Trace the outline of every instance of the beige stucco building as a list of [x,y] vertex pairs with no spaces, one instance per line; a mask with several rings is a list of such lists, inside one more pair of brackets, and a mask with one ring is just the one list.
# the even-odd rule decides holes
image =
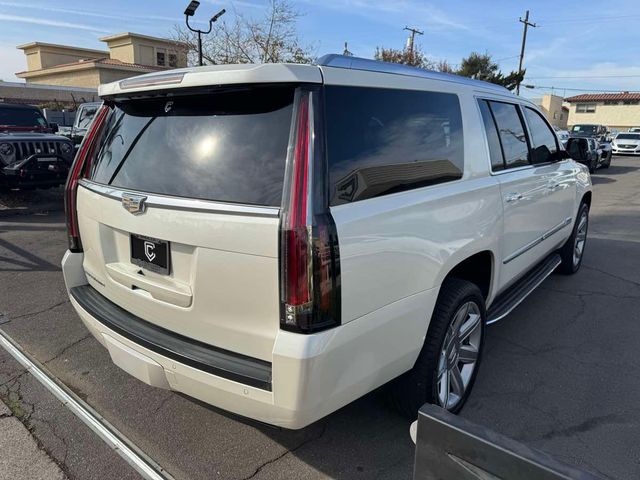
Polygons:
[[541,109],[544,113],[548,121],[553,125],[563,129],[567,129],[568,115],[569,112],[567,107],[563,106],[564,100],[562,97],[556,95],[548,94],[541,97],[543,98],[532,99]]
[[640,127],[640,93],[632,93],[625,92],[621,93],[591,94],[584,94],[566,98],[570,105],[568,125],[583,124],[601,124],[619,131],[625,131],[632,127]]
[[89,88],[96,88],[102,84],[145,73],[167,69],[187,66],[187,45],[167,39],[127,32],[101,38],[100,41],[105,42],[108,50],[97,50],[38,42],[34,42],[18,46],[25,53],[27,61],[27,71],[15,73],[19,77],[25,79],[27,83]]

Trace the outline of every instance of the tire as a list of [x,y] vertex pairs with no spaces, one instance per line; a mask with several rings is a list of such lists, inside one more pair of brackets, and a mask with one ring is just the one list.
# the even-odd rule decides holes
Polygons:
[[597,169],[598,165],[598,160],[596,159],[591,159],[589,165],[589,170],[590,174],[594,174]]
[[[584,202],[582,202],[578,211],[572,234],[563,247],[559,251],[561,257],[562,263],[558,266],[557,271],[563,274],[570,275],[575,273],[580,269],[586,245],[589,220],[589,206]],[[577,252],[579,240],[582,242],[579,254]],[[584,229],[582,229],[582,222],[583,216],[585,220]]]
[[604,162],[602,166],[604,169],[608,169],[610,167],[612,159],[612,153],[610,153],[606,161],[607,162]]
[[[442,284],[423,347],[413,368],[390,384],[388,392],[390,402],[395,409],[408,418],[415,419],[419,408],[426,402],[444,406],[444,381],[451,380],[450,387],[446,389],[447,409],[453,413],[459,412],[470,394],[480,365],[484,340],[485,321],[486,317],[484,298],[479,288],[471,282],[451,277]],[[455,322],[457,337],[453,336]],[[457,368],[458,374],[453,374],[453,367]],[[462,391],[462,395],[456,394],[455,390]],[[463,334],[468,336],[460,341]],[[461,389],[455,385],[463,385]],[[446,379],[444,373],[447,368]]]

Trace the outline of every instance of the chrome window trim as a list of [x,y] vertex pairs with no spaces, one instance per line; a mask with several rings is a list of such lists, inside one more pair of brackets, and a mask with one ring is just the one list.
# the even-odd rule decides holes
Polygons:
[[[484,94],[474,94],[477,115],[480,122],[480,127],[484,136],[483,142],[486,150],[486,157],[488,161],[489,173],[492,176],[497,176],[519,171],[530,170],[542,166],[550,165],[558,162],[547,162],[536,164],[530,164],[517,167],[505,168],[500,170],[494,171],[491,161],[487,132],[482,119],[482,113],[478,102],[481,100],[494,101],[511,104],[521,109],[526,108],[531,108],[531,104],[527,104],[510,98],[507,100],[501,97],[495,97]],[[526,119],[523,118],[524,122],[523,125],[528,131],[528,126],[526,123]]]
[[546,232],[529,243],[520,248],[511,254],[503,260],[503,264],[506,264],[510,262],[528,251],[556,233],[571,223],[572,219],[571,217],[567,217],[567,218]]
[[125,189],[97,183],[86,179],[80,179],[79,185],[97,194],[116,200],[122,201],[123,195],[128,193],[144,195],[146,197],[145,205],[150,208],[157,208],[171,210],[178,210],[196,212],[206,212],[211,213],[256,216],[275,218],[279,216],[279,207],[257,206],[251,205],[235,204],[205,200],[176,197],[157,194],[131,189]]

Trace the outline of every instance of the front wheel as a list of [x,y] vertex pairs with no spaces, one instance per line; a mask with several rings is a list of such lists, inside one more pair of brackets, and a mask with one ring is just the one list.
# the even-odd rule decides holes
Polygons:
[[572,234],[560,251],[560,255],[562,261],[558,268],[559,272],[567,275],[576,273],[579,269],[581,265],[587,238],[589,218],[589,208],[587,204],[583,202],[580,206],[576,222]]
[[612,154],[611,152],[608,156],[607,160],[603,163],[603,168],[606,169],[610,167],[612,159]]
[[396,409],[409,418],[415,418],[418,410],[425,402],[436,404],[454,413],[460,412],[470,393],[479,367],[484,339],[485,313],[484,299],[478,287],[470,282],[452,277],[442,284],[423,347],[413,369],[397,379],[391,386],[390,398]]
[[591,160],[588,167],[589,169],[590,174],[594,174],[597,169],[598,163],[597,157],[596,159],[591,159]]

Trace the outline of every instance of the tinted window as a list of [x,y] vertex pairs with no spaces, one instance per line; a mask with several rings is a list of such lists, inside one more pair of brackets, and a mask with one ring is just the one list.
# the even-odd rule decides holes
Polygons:
[[487,101],[485,100],[479,100],[479,104],[481,112],[488,143],[492,170],[496,171],[504,168],[504,159],[500,143],[500,141],[496,125],[491,111]]
[[553,131],[542,118],[539,113],[529,108],[525,108],[524,110],[527,123],[529,130],[532,153],[531,163],[543,163],[555,160],[555,154],[558,149],[556,136]]
[[495,102],[491,101],[490,104],[499,132],[504,154],[506,167],[511,168],[526,165],[528,165],[528,148],[526,136],[523,125],[515,105],[499,102]]
[[274,87],[270,88],[237,89],[232,91],[157,99],[134,100],[117,104],[109,119],[109,130],[103,141],[93,167],[92,178],[98,182],[124,188],[169,195],[240,203],[279,206],[281,201],[283,181],[292,111],[293,87]]
[[592,134],[596,134],[597,130],[597,126],[595,125],[591,125],[585,124],[587,125],[577,125],[573,126],[572,131],[576,133]]
[[369,88],[328,86],[325,90],[326,96],[326,116],[327,144],[332,205],[336,205],[462,178],[464,162],[462,124],[459,103],[456,95],[443,93]]
[[37,108],[9,107],[4,107],[0,106],[0,126],[36,127],[44,127],[48,124],[41,112]]
[[80,110],[79,115],[78,124],[78,128],[87,129],[96,113],[99,107],[97,106],[86,106]]

